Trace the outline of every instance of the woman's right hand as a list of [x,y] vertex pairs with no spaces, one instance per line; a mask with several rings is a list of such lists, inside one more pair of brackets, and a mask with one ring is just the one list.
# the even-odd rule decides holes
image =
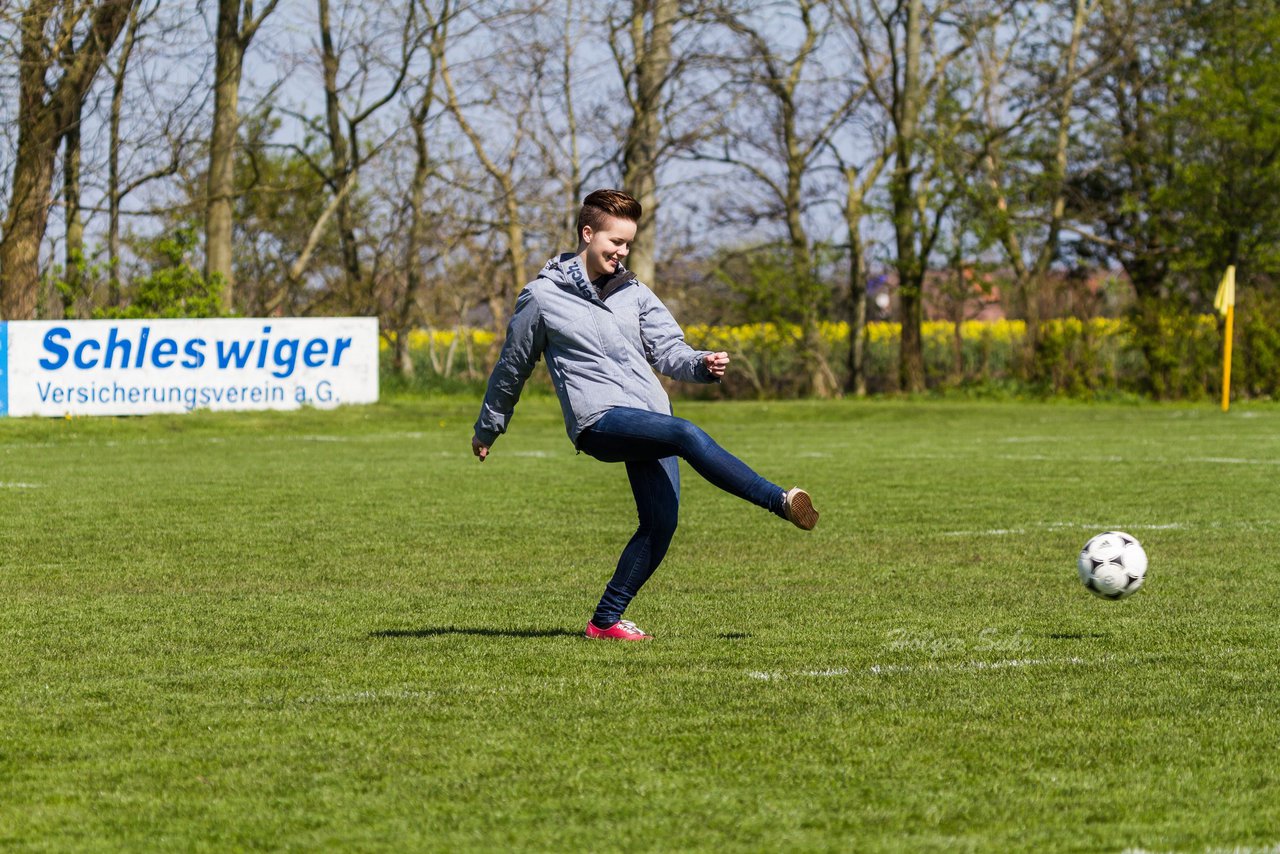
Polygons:
[[489,452],[489,446],[480,441],[477,436],[473,435],[472,440],[472,444],[473,454],[483,463]]
[[704,363],[709,373],[714,377],[718,378],[723,377],[730,360],[728,352],[715,352],[704,356]]

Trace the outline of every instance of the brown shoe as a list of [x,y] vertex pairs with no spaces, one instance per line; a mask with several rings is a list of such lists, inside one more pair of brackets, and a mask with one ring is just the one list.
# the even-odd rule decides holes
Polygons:
[[817,524],[820,514],[814,509],[810,495],[804,490],[795,486],[784,494],[784,517],[803,530],[812,530]]

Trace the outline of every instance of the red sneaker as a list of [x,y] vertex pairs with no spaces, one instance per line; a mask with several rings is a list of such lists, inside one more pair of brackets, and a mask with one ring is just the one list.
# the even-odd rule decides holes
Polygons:
[[631,621],[621,620],[608,629],[600,629],[589,621],[585,631],[585,637],[590,639],[633,641],[641,641],[654,639],[651,635],[645,633]]

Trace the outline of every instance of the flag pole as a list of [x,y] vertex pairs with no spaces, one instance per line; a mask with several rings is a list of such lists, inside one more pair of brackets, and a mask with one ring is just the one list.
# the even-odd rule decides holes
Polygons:
[[1233,329],[1235,294],[1235,265],[1229,265],[1220,283],[1213,306],[1225,317],[1222,397],[1221,407],[1224,413],[1229,411],[1230,399],[1230,381],[1233,335]]
[[1230,385],[1232,353],[1234,305],[1230,304],[1227,308],[1225,327],[1224,357],[1222,401],[1222,409],[1224,413],[1229,411],[1230,401]]

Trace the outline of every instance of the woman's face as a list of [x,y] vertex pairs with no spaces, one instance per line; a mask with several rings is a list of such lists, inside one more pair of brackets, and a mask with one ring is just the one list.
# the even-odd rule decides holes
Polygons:
[[584,251],[586,271],[590,279],[616,272],[620,264],[629,254],[630,245],[634,240],[637,228],[636,223],[629,220],[609,217],[602,228],[594,230],[589,226],[583,226],[582,240],[587,245]]

